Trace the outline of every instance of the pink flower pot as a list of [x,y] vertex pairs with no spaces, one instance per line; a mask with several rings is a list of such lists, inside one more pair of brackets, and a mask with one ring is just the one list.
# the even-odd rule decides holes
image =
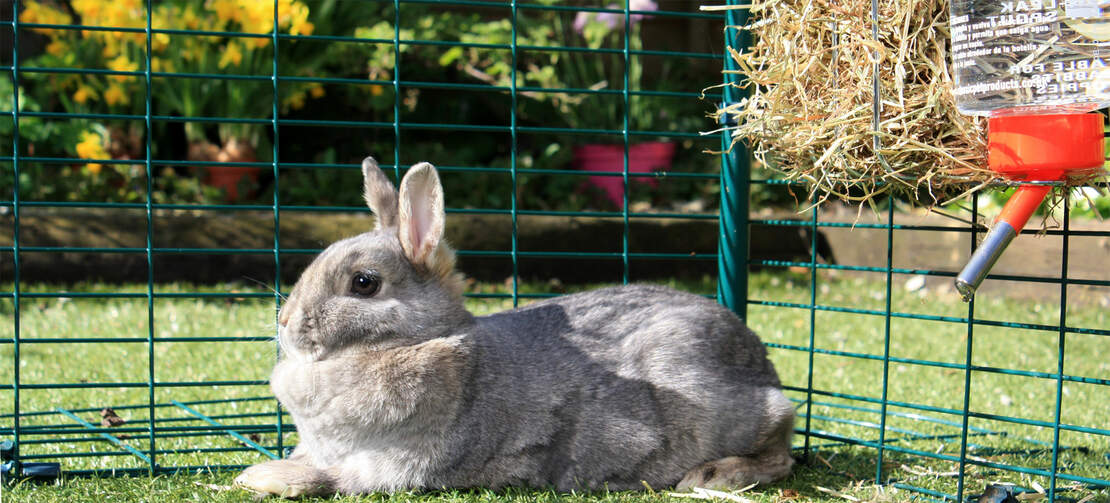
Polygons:
[[[629,145],[628,173],[644,173],[665,171],[670,168],[675,150],[675,143],[655,141]],[[621,172],[624,168],[624,145],[598,144],[577,145],[574,149],[574,161],[577,168],[588,171],[613,172]],[[623,176],[592,176],[588,178],[588,183],[602,189],[608,199],[617,207],[622,207],[624,198],[623,189]],[[630,181],[646,184],[653,187],[657,185],[657,180],[649,177],[630,177]]]

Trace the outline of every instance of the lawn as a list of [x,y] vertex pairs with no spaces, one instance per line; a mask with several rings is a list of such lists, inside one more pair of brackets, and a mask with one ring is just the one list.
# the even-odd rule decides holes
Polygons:
[[[266,459],[251,443],[273,451],[296,444],[296,433],[274,434],[279,413],[264,383],[276,356],[272,338],[276,300],[263,287],[243,285],[156,285],[154,310],[148,309],[146,285],[79,284],[64,288],[82,295],[29,297],[22,300],[20,324],[20,344],[20,412],[22,429],[44,428],[49,434],[24,433],[20,452],[31,461],[61,461],[64,471],[142,469],[151,444],[147,425],[152,394],[158,429],[155,447],[158,465],[191,467],[184,473],[154,477],[72,477],[49,483],[24,482],[4,487],[4,496],[15,501],[248,501],[250,495],[228,487],[235,471],[208,470],[207,466],[252,464]],[[824,272],[813,290],[807,274],[759,273],[752,276],[749,324],[765,339],[790,397],[799,401],[798,431],[806,430],[806,383],[815,388],[809,413],[811,459],[783,483],[748,490],[743,496],[752,500],[903,501],[936,493],[955,494],[964,396],[968,307],[953,295],[901,288],[906,278],[895,278],[890,308],[901,315],[890,318],[890,338],[886,339],[886,287],[881,277],[842,276]],[[965,495],[976,495],[990,482],[1009,482],[1030,490],[1049,486],[1048,478],[1011,469],[1050,470],[1060,333],[1044,329],[1058,324],[1057,303],[984,298],[976,303],[974,318],[1020,324],[1025,327],[974,325],[968,451],[976,462],[965,467]],[[1077,426],[1060,431],[1060,472],[1090,479],[1110,480],[1110,436],[1089,429],[1105,428],[1110,364],[1103,356],[1110,345],[1106,336],[1077,333],[1066,335],[1064,374],[1078,377],[1064,383],[1060,423]],[[342,501],[692,501],[667,495],[665,487],[639,493],[558,494],[535,490],[458,491],[366,496]],[[1104,307],[1077,305],[1067,310],[1068,327],[1106,329],[1110,324]],[[1063,500],[1110,501],[1109,490],[1062,479],[1057,485]],[[878,443],[884,388],[887,400],[882,479],[892,484],[876,487],[877,449],[862,444]],[[511,307],[510,299],[468,299],[474,313],[488,313]],[[0,390],[0,428],[11,428],[14,399],[12,390]],[[12,300],[0,300],[0,339],[13,337]],[[126,423],[109,429],[100,428],[100,409],[111,406]],[[520,284],[523,295],[562,291],[561,284]],[[508,284],[471,284],[470,293],[505,294]],[[712,280],[674,285],[698,293],[714,293]],[[63,290],[53,285],[29,285],[22,293],[56,293]],[[0,365],[0,384],[13,382],[13,366]],[[13,345],[0,345],[0,362],[13,362]],[[809,304],[812,294],[824,310],[791,307]],[[800,434],[794,439],[800,456],[807,440]],[[152,320],[157,343],[151,348],[147,341]],[[132,294],[104,299],[88,293]],[[152,390],[146,383],[153,372],[159,385]],[[818,351],[810,358],[810,337]]]

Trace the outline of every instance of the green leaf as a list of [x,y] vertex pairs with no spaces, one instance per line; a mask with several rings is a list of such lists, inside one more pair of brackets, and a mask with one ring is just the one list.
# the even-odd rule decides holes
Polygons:
[[450,65],[463,56],[463,48],[455,46],[449,49],[442,54],[439,59],[439,64],[446,67]]

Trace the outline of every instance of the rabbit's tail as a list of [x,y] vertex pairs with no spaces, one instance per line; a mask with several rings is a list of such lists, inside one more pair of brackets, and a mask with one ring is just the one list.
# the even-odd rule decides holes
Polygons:
[[756,454],[741,456],[731,456],[704,463],[690,470],[675,488],[679,490],[685,490],[697,487],[704,488],[740,488],[755,484],[766,484],[774,482],[788,476],[794,463],[791,453],[791,440],[793,432],[795,414],[792,402],[777,388],[766,388],[766,420],[759,433],[761,441],[756,444]]
[[719,489],[737,489],[747,487],[753,484],[769,484],[788,476],[794,463],[788,449],[778,449],[773,452],[767,452],[754,456],[731,456],[702,464],[689,471],[676,487],[678,491],[690,490],[694,488]]

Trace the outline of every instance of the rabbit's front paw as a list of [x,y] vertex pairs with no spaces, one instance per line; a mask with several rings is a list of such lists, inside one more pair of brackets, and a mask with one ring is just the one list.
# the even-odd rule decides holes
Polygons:
[[258,494],[267,495],[274,495],[286,498],[295,498],[303,496],[329,494],[334,492],[334,483],[325,472],[310,466],[290,460],[277,460],[251,466],[242,472],[234,481],[236,486]]

